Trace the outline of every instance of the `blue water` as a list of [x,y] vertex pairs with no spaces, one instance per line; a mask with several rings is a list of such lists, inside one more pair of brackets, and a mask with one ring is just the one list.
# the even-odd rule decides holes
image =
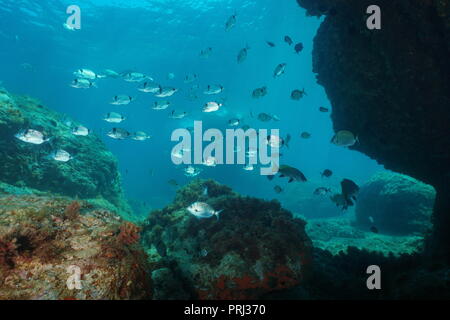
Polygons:
[[[39,99],[50,108],[74,118],[99,134],[109,148],[118,158],[126,193],[129,198],[144,201],[151,207],[161,207],[172,200],[175,190],[167,181],[175,178],[181,185],[189,181],[181,169],[171,163],[170,152],[174,145],[169,138],[174,129],[192,126],[193,120],[204,120],[204,127],[226,129],[228,120],[236,116],[243,117],[246,123],[255,128],[280,128],[282,137],[289,133],[293,138],[288,149],[283,149],[282,162],[298,168],[311,180],[320,180],[319,173],[327,168],[332,169],[336,179],[349,178],[362,185],[375,171],[384,170],[376,162],[357,152],[330,144],[333,133],[330,114],[318,112],[319,106],[331,107],[323,88],[317,84],[312,69],[312,53],[313,39],[321,20],[307,16],[294,0],[221,0],[75,1],[1,1],[0,2],[0,80],[9,92],[29,95]],[[136,90],[137,85],[118,79],[103,79],[98,81],[98,88],[84,90],[71,88],[69,84],[74,78],[72,73],[79,68],[87,68],[100,72],[105,69],[120,71],[131,69],[150,75],[163,85],[180,88],[181,92],[169,99],[176,110],[190,112],[190,117],[182,120],[167,119],[169,110],[154,111],[149,107],[157,98]],[[245,172],[240,165],[205,168],[200,177],[216,179],[243,194],[270,199],[277,197],[270,182],[257,171]],[[226,110],[228,114],[221,116],[201,113],[202,105],[209,100],[200,93],[200,99],[191,102],[185,98],[186,89],[190,86],[183,83],[183,78],[190,73],[198,74],[201,88],[211,83],[225,86]],[[130,118],[119,126],[132,131],[142,130],[152,135],[152,139],[144,142],[112,140],[104,134],[113,126],[101,120],[103,115],[111,111],[119,112]],[[67,19],[66,9],[69,4],[78,4],[82,11],[82,29],[75,32],[64,29],[63,24]],[[263,123],[249,117],[249,111],[274,113],[281,118],[281,122]],[[115,106],[108,104],[114,95],[127,94],[138,99],[127,106]],[[283,40],[286,34],[306,48],[298,55]],[[268,86],[268,96],[258,100],[251,98],[254,88]],[[282,62],[287,63],[286,74],[276,80],[272,76],[275,67]],[[291,90],[304,88],[308,95],[300,101],[290,100]],[[250,48],[247,61],[237,65],[236,56],[247,44]],[[227,33],[224,27],[226,19],[237,12],[237,25]],[[199,52],[208,47],[214,48],[210,59],[199,58]],[[313,135],[309,140],[301,139],[299,134],[306,130]],[[276,42],[276,48],[268,48],[266,40]],[[175,79],[169,81],[166,75],[171,72],[175,74]],[[24,63],[30,64],[34,70],[22,67]]]

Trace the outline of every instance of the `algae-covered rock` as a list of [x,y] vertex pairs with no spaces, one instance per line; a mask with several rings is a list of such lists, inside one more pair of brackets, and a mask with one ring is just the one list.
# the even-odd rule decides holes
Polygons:
[[[111,203],[121,213],[128,214],[131,210],[124,200],[121,185],[121,181],[116,158],[106,148],[102,141],[94,133],[87,136],[73,136],[71,128],[80,124],[46,108],[36,100],[26,97],[14,96],[0,88],[0,181],[19,187],[25,187],[83,199],[95,199],[99,201],[103,199]],[[15,137],[19,131],[33,129],[41,132],[51,140],[40,145],[36,145],[23,142]],[[47,157],[56,149],[62,149],[70,153],[75,158],[67,162],[59,162]]]
[[[364,185],[360,189],[356,206],[356,224],[361,227],[367,229],[374,225],[377,227],[380,233],[387,233],[403,235],[414,233],[423,233],[432,227],[431,222],[435,193],[433,187],[420,182],[410,177],[395,173],[383,172],[375,175]],[[374,222],[371,222],[369,217],[372,217]]]
[[[24,195],[20,196],[0,196],[0,299],[40,299],[44,300],[65,299],[139,299],[150,298],[151,292],[145,254],[139,244],[139,228],[129,222],[125,222],[118,216],[107,211],[94,208],[87,203],[60,198],[40,197],[33,195]],[[77,278],[81,286],[77,288]]]
[[[192,298],[205,299],[256,299],[267,293],[300,285],[308,275],[311,258],[311,242],[304,230],[305,221],[293,218],[291,213],[281,208],[280,204],[275,201],[269,202],[247,197],[240,196],[227,187],[210,181],[197,181],[179,190],[174,202],[165,208],[151,213],[144,225],[143,240],[152,256],[153,264],[165,272],[157,272],[158,283],[164,283],[160,276],[167,274],[180,280],[178,291]],[[195,201],[204,201],[217,210],[223,210],[218,218],[198,219],[185,209]],[[156,296],[168,296],[159,292]],[[170,268],[170,272],[161,268]],[[204,196],[206,187],[208,191]]]

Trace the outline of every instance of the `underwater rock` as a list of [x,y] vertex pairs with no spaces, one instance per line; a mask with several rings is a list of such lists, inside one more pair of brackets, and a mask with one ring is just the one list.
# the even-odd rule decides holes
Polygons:
[[129,222],[123,222],[120,217],[107,211],[94,208],[86,202],[73,201],[63,198],[39,197],[32,195],[0,196],[0,299],[47,300],[89,300],[118,299],[146,299],[151,297],[150,277],[147,271],[146,255],[138,243],[134,241],[138,237],[129,226]]
[[381,30],[368,30],[366,9],[375,3],[369,0],[297,0],[298,4],[305,8],[309,15],[326,16],[314,40],[313,59],[314,70],[317,74],[318,83],[324,87],[333,107],[332,119],[335,130],[349,130],[357,134],[360,142],[351,148],[362,152],[383,164],[388,169],[408,175],[433,186],[437,192],[434,210],[434,233],[428,245],[434,255],[447,257],[450,262],[450,137],[447,132],[450,121],[450,84],[448,80],[450,41],[450,2],[438,0],[425,1],[419,0],[380,0],[376,3],[381,9],[382,22]]
[[[46,191],[61,195],[100,202],[126,216],[132,211],[124,199],[116,158],[106,148],[102,141],[94,133],[87,136],[76,136],[71,133],[72,126],[77,126],[78,124],[53,111],[46,108],[37,101],[28,97],[14,96],[0,88],[0,181],[21,188],[27,187],[41,191]],[[35,145],[23,142],[15,137],[18,131],[35,128],[51,139],[40,145]],[[47,158],[55,149],[62,149],[67,151],[75,158],[65,163]]]
[[[406,235],[416,233],[424,235],[432,226],[431,219],[435,194],[433,187],[420,182],[410,177],[400,174],[385,172],[375,174],[367,183],[365,183],[361,188],[359,192],[355,210],[356,214],[356,225],[367,230],[372,226],[376,226],[380,233],[400,235]],[[369,217],[373,217],[373,224]]]
[[[280,204],[275,201],[269,202],[252,198],[240,196],[227,187],[210,180],[206,181],[198,180],[179,190],[173,203],[163,209],[152,212],[144,224],[143,241],[154,264],[159,268],[168,268],[173,272],[164,272],[168,275],[168,280],[173,277],[172,273],[184,282],[179,285],[195,299],[256,299],[267,293],[300,285],[308,277],[311,261],[311,242],[304,230],[305,224],[303,220],[293,218],[291,213],[281,208]],[[205,201],[216,210],[223,210],[217,219],[213,217],[206,219],[198,219],[185,209],[196,201]],[[203,195],[206,187],[209,195]]]

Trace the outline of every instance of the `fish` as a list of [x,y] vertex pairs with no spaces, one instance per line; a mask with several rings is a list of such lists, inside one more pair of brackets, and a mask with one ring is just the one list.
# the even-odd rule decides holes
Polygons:
[[243,169],[243,170],[248,171],[253,171],[254,169],[254,168],[253,164],[248,164],[244,166]]
[[272,181],[275,177],[275,175],[267,175],[267,179],[270,181]]
[[210,46],[209,48],[208,48],[201,50],[200,54],[199,55],[204,58],[209,58],[213,50]]
[[228,122],[229,125],[235,127],[235,126],[239,126],[240,122],[240,120],[236,118],[232,118],[234,119],[230,119]]
[[302,132],[301,134],[301,138],[305,139],[309,139],[311,136],[312,135],[308,132]]
[[265,85],[264,87],[258,88],[253,91],[252,96],[253,98],[257,99],[263,97],[267,94],[267,88]]
[[92,132],[89,129],[83,126],[79,126],[72,128],[72,134],[78,136],[87,136]]
[[89,69],[85,69],[81,68],[83,69],[79,69],[73,73],[76,78],[83,79],[94,80],[98,78],[98,75],[93,71]]
[[118,140],[124,140],[130,137],[131,135],[131,133],[124,129],[120,128],[114,128],[106,134],[111,138]]
[[303,43],[299,42],[301,43],[297,43],[294,48],[296,53],[299,54],[304,48],[304,47]]
[[156,101],[153,106],[152,109],[155,110],[164,110],[168,108],[171,104],[169,101]]
[[371,226],[370,229],[371,232],[377,234],[379,233],[378,227],[377,229],[375,226]]
[[141,85],[138,88],[139,91],[146,93],[156,93],[160,92],[161,88],[162,87],[158,84],[146,81]]
[[210,167],[215,167],[217,164],[217,159],[215,157],[209,156],[211,157],[208,157],[204,160],[203,165]]
[[208,85],[206,91],[205,89],[204,94],[209,95],[214,95],[222,93],[224,91],[224,87],[221,85]]
[[346,206],[346,201],[343,195],[341,194],[335,194],[329,198],[337,207],[342,207],[342,210],[345,211],[347,207]]
[[168,81],[169,80],[173,80],[175,78],[175,74],[173,73],[168,73],[167,76]]
[[291,95],[291,99],[293,100],[297,100],[297,101],[301,99],[306,95],[307,95],[304,89],[300,90],[296,89],[297,90],[292,91]]
[[134,140],[139,141],[144,141],[152,138],[151,137],[151,136],[147,134],[146,133],[141,131],[138,131],[134,133],[131,138]]
[[208,113],[215,112],[219,110],[222,105],[222,104],[215,102],[207,102],[203,108],[203,112]]
[[219,214],[224,210],[216,211],[208,204],[204,202],[195,202],[188,207],[186,208],[191,214],[200,219],[206,218],[210,218],[214,216],[216,216],[217,220],[219,219]]
[[278,174],[279,173],[281,178],[286,177],[290,178],[289,179],[289,183],[296,181],[299,182],[305,182],[308,180],[307,179],[303,173],[299,170],[293,167],[286,165],[281,165],[278,170]]
[[122,75],[124,80],[128,82],[141,82],[147,80],[153,81],[153,78],[149,77],[142,73],[136,72],[128,72],[123,74]]
[[329,188],[323,187],[319,187],[318,189],[317,187],[313,193],[315,195],[325,195],[329,193],[331,193],[331,189]]
[[272,120],[276,121],[280,121],[279,120],[278,116],[265,113],[259,113],[257,117],[258,120],[262,122],[268,122]]
[[284,40],[287,44],[291,46],[293,44],[293,40],[288,36],[286,35],[284,38]]
[[237,14],[233,14],[233,15],[229,17],[225,24],[225,30],[228,31],[232,29],[236,24],[237,20]]
[[319,111],[325,113],[329,112],[329,109],[321,106],[320,108],[319,106]]
[[270,41],[266,41],[266,42],[270,48],[271,46],[272,48],[276,46],[275,43],[274,43]]
[[108,78],[119,78],[120,76],[120,74],[116,72],[115,71],[110,69],[107,69],[103,71],[102,76]]
[[286,63],[282,63],[280,64],[275,68],[273,77],[276,78],[280,76],[285,73],[285,70],[287,65]]
[[178,186],[179,185],[177,181],[174,179],[170,179],[169,181],[168,179],[168,184],[174,186]]
[[46,138],[43,133],[37,130],[31,129],[27,129],[29,130],[21,130],[14,136],[18,139],[24,142],[32,144],[39,145],[44,143],[50,141],[50,138]]
[[174,152],[172,152],[172,156],[179,159],[182,159],[185,153],[190,152],[191,152],[191,150],[187,148],[182,148],[184,149],[180,149]]
[[185,112],[176,112],[176,110],[174,110],[169,114],[169,118],[174,119],[181,119],[185,118],[188,114],[188,113],[184,111]]
[[356,201],[356,196],[358,193],[360,188],[359,187],[355,182],[349,179],[343,179],[341,182],[341,191],[346,203],[345,208],[346,210],[348,206],[352,206],[354,205],[354,201]]
[[247,46],[246,47],[240,50],[237,56],[237,62],[240,63],[244,62],[246,59],[248,55],[248,50],[250,49],[247,44]]
[[81,79],[76,79],[71,82],[70,86],[74,88],[81,89],[88,89],[90,88],[97,87],[95,83],[87,79],[79,78]]
[[278,194],[279,194],[284,190],[278,185],[277,184],[274,188],[274,191]]
[[276,135],[268,135],[266,141],[269,146],[273,148],[280,148],[284,146],[285,144],[285,140],[282,138]]
[[124,95],[116,95],[115,97],[114,95],[112,102],[109,104],[118,105],[127,105],[134,101],[134,98],[130,96]]
[[186,75],[184,79],[184,83],[189,84],[187,83],[191,83],[198,79],[198,75],[196,74],[190,74]]
[[127,119],[126,118],[126,117],[118,113],[113,112],[109,112],[104,116],[103,120],[110,123],[120,123]]
[[155,96],[160,98],[169,97],[175,94],[178,90],[179,89],[168,87],[160,87],[159,90]]
[[325,169],[321,174],[322,179],[324,177],[328,178],[332,176],[333,172],[331,170],[327,169]]
[[185,176],[190,177],[195,177],[199,175],[202,171],[201,169],[190,165],[184,169],[184,172]]
[[331,140],[331,143],[337,146],[346,147],[350,147],[354,145],[358,142],[359,143],[358,137],[356,136],[351,132],[347,130],[340,130],[335,134]]
[[54,151],[47,157],[50,159],[61,162],[67,162],[73,159],[73,157],[66,151],[62,149],[59,149]]

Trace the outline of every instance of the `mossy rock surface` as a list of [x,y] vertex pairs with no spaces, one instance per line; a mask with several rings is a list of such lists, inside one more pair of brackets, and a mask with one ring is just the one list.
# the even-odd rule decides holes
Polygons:
[[[179,279],[178,293],[185,291],[184,297],[196,299],[256,299],[269,292],[285,289],[302,284],[308,276],[311,259],[311,242],[304,230],[305,222],[292,216],[290,212],[283,209],[277,201],[270,202],[238,195],[229,188],[210,180],[206,181],[198,180],[179,190],[174,202],[165,208],[152,212],[144,224],[143,239],[145,245],[153,258],[153,262],[157,269],[154,275],[156,282],[163,283],[161,276],[165,274]],[[198,219],[185,209],[195,201],[204,201],[217,210],[223,210],[218,218]],[[170,297],[170,293],[157,292],[156,297]],[[208,188],[208,196],[204,195],[204,188]]]
[[[103,199],[111,203],[120,213],[129,214],[131,210],[124,199],[123,194],[117,160],[111,152],[107,150],[100,138],[93,133],[86,136],[74,136],[71,131],[72,127],[81,125],[75,121],[50,110],[42,105],[39,101],[25,96],[15,96],[0,88],[0,181],[21,188],[28,188],[81,199]],[[35,129],[42,133],[51,140],[40,145],[30,144],[19,140],[15,136],[20,130]],[[75,158],[65,163],[56,161],[47,157],[56,149],[63,149],[70,153]]]
[[[403,235],[416,233],[421,235],[432,227],[431,218],[435,196],[435,192],[433,188],[410,177],[395,173],[383,172],[375,175],[365,184],[361,187],[356,205],[356,222],[357,226],[367,229],[374,225],[376,226],[380,233]],[[373,217],[373,224],[369,217]]]
[[[30,195],[14,196],[0,196],[0,300],[86,300],[151,299],[150,277],[145,254],[139,243],[139,228],[107,210],[96,208],[86,202],[63,198]],[[78,278],[80,286],[75,289],[68,285],[75,285]]]

